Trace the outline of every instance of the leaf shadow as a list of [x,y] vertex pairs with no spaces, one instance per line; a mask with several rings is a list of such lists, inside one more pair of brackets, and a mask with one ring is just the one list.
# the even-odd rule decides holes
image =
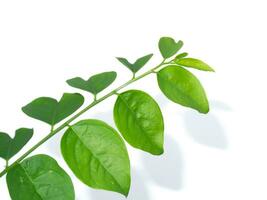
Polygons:
[[231,108],[225,104],[221,102],[215,101],[211,101],[211,106],[214,111],[207,114],[206,115],[202,114],[197,114],[195,111],[191,110],[187,110],[184,115],[184,119],[185,127],[190,136],[192,137],[194,141],[200,144],[215,148],[222,149],[227,149],[228,145],[228,141],[227,138],[226,133],[219,119],[215,114],[218,111],[231,111]]
[[148,154],[143,154],[142,159],[143,164],[144,168],[149,176],[150,181],[151,180],[158,185],[165,188],[173,190],[178,190],[182,189],[183,185],[183,160],[181,152],[178,143],[173,139],[170,136],[166,135],[165,137],[164,154],[160,156],[152,156]]

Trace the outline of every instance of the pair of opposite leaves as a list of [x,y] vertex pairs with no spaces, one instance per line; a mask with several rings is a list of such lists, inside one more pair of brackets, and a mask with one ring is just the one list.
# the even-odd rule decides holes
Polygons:
[[[115,130],[103,122],[96,120],[84,120],[72,126],[67,130],[62,139],[61,144],[62,153],[67,163],[78,178],[91,187],[115,191],[127,195],[129,190],[130,182],[130,166],[127,151],[123,142]],[[159,108],[155,101],[147,94],[141,91],[131,90],[123,93],[119,95],[114,108],[114,118],[116,125],[128,143],[135,147],[159,156],[163,151],[163,119]],[[181,85],[186,85],[187,81],[199,84],[198,80],[186,70],[175,65],[167,67],[158,72],[158,79],[159,85],[164,94],[170,99],[183,105],[194,108],[205,114],[208,110],[204,107],[202,109],[202,104],[207,104],[205,94],[203,89],[194,89],[196,94],[201,93],[200,98],[200,104],[188,103],[192,100],[186,96],[186,91],[181,87],[177,87],[175,80],[181,76],[184,78],[177,82]],[[46,122],[52,125],[60,121],[71,112],[65,112],[65,115],[58,116],[64,104],[60,105],[64,98],[64,94],[55,113]],[[199,64],[198,60],[189,61],[183,63],[195,68],[203,68],[203,62]],[[78,108],[81,103],[77,103],[73,108]],[[101,90],[90,90],[94,94]],[[97,172],[88,174],[88,166],[91,172]],[[23,109],[26,114],[27,106]],[[182,91],[181,95],[175,94]],[[41,117],[32,115],[35,118]],[[176,93],[173,90],[177,89]],[[193,99],[194,101],[199,99]]]

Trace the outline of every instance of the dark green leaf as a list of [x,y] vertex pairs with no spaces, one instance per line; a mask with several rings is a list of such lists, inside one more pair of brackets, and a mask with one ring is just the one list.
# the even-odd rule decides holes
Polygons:
[[71,179],[67,174],[57,163],[54,159],[46,155],[38,155],[28,158],[21,163],[15,165],[15,166],[8,170],[7,177],[7,183],[10,195],[13,200],[74,200],[75,198],[74,190]]
[[176,60],[183,58],[188,56],[188,53],[184,52],[185,53],[182,53],[176,56],[175,59]]
[[136,90],[130,90],[123,93],[119,94],[115,104],[114,111],[114,119],[117,127],[122,134],[126,141],[134,147],[145,151],[155,155],[159,155],[163,153],[163,144],[164,124],[163,119],[160,108],[153,98],[144,92]]
[[214,68],[213,70],[209,65],[202,61],[198,59],[192,58],[182,58],[184,59],[179,59],[175,61],[176,64],[187,67],[193,68],[204,71],[210,71],[214,72]]
[[54,125],[58,123],[73,113],[83,105],[84,99],[82,95],[77,93],[72,94],[68,93],[64,93],[62,97],[59,102],[56,100],[52,98],[48,97],[41,97],[36,99],[27,105],[22,108],[22,111],[27,115],[31,117],[42,121],[47,123],[51,125]]
[[8,160],[20,151],[27,143],[31,138],[33,134],[33,129],[21,128],[17,130],[16,129],[15,137],[12,139],[8,134],[1,132],[0,133],[0,157],[5,158],[3,159]]
[[102,121],[90,119],[81,121],[70,127],[65,133],[61,141],[61,150],[64,158],[68,165],[74,173],[82,182],[91,187],[98,189],[103,189],[118,192],[126,196],[128,195],[130,184],[130,163],[126,147],[123,141],[117,132],[111,127]]
[[116,78],[117,75],[116,72],[112,71],[110,72],[106,72],[94,75],[87,80],[81,79],[83,78],[78,77],[71,79],[67,80],[67,83],[71,86],[79,89],[84,90],[91,93],[95,95],[103,90],[113,83]]
[[153,55],[154,54],[149,54],[147,55],[137,59],[133,64],[129,62],[126,58],[118,57],[117,58],[120,62],[128,68],[134,73],[135,73],[141,69],[151,58]]
[[182,48],[183,44],[183,43],[180,39],[176,44],[175,40],[169,37],[162,37],[159,41],[159,48],[162,55],[165,59],[169,58],[174,55]]
[[157,77],[159,86],[162,92],[171,100],[175,102],[184,106],[192,108],[197,110],[201,113],[208,113],[209,107],[208,101],[204,90],[201,84],[197,78],[190,72],[183,68],[178,66],[171,66],[166,67],[159,71]]

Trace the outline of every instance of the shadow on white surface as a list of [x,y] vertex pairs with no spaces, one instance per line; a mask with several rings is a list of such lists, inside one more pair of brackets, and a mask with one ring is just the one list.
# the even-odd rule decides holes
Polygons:
[[[186,130],[188,133],[197,143],[216,148],[221,149],[226,149],[228,146],[227,136],[223,127],[216,115],[212,113],[209,113],[205,115],[203,114],[199,114],[192,110],[188,110],[185,114],[184,118],[185,126]],[[211,109],[217,111],[215,110],[222,111],[231,111],[231,108],[222,102],[212,101],[211,104]]]
[[154,156],[147,154],[143,154],[142,161],[147,174],[149,175],[149,180],[153,181],[156,184],[162,187],[173,190],[179,190],[182,188],[183,184],[183,161],[180,149],[178,143],[176,142],[170,137],[166,135],[165,138],[164,150],[164,154],[160,156]]

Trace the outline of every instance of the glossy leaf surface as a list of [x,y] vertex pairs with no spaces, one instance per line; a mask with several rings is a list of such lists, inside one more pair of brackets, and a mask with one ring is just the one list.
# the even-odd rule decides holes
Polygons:
[[209,65],[202,61],[198,59],[192,58],[185,58],[181,59],[177,59],[175,62],[176,64],[187,67],[193,68],[204,71],[214,71],[214,69],[212,69]]
[[185,53],[178,54],[175,58],[175,60],[177,60],[188,56],[188,53],[184,52]]
[[147,55],[137,59],[134,63],[130,63],[126,58],[118,57],[116,58],[124,65],[134,73],[135,73],[141,69],[151,58],[153,55],[154,54],[149,54]]
[[8,160],[21,150],[27,143],[31,138],[33,134],[33,129],[21,128],[17,130],[16,129],[15,137],[12,139],[8,134],[1,132],[0,133],[0,157],[5,158],[3,159]]
[[62,97],[59,102],[56,100],[52,98],[48,97],[41,97],[36,99],[27,105],[22,108],[22,111],[27,115],[31,117],[47,123],[51,125],[54,125],[58,123],[73,113],[83,105],[84,99],[82,95],[77,93],[72,94],[70,93],[65,93]]
[[158,72],[157,77],[159,86],[162,92],[172,101],[187,107],[189,107],[199,111],[201,113],[207,113],[209,110],[209,106],[207,98],[204,90],[201,84],[197,78],[193,74],[187,70],[181,67],[177,66],[167,66]]
[[183,43],[180,39],[177,43],[173,38],[167,37],[162,37],[159,41],[159,49],[164,59],[165,57],[165,59],[169,58],[174,55],[182,48],[183,44]]
[[65,133],[61,141],[61,150],[64,158],[68,165],[77,177],[85,184],[96,189],[103,189],[118,192],[126,196],[128,195],[130,184],[130,163],[126,147],[122,139],[114,129],[102,121],[90,119],[81,121],[70,127]]
[[71,86],[79,89],[84,90],[91,93],[95,95],[103,90],[113,83],[116,78],[117,75],[116,72],[112,71],[110,72],[106,72],[94,75],[87,80],[81,79],[83,78],[78,77],[71,79],[67,80],[67,83]]
[[134,147],[145,151],[155,155],[159,155],[163,153],[163,142],[164,124],[163,119],[160,108],[153,98],[144,92],[137,90],[130,90],[123,93],[119,94],[115,104],[114,111],[114,119],[117,127],[127,142]]
[[71,179],[67,174],[57,163],[54,159],[46,155],[37,155],[26,159],[21,163],[17,164],[8,171],[6,179],[10,195],[13,200],[74,200],[75,198],[74,190]]

